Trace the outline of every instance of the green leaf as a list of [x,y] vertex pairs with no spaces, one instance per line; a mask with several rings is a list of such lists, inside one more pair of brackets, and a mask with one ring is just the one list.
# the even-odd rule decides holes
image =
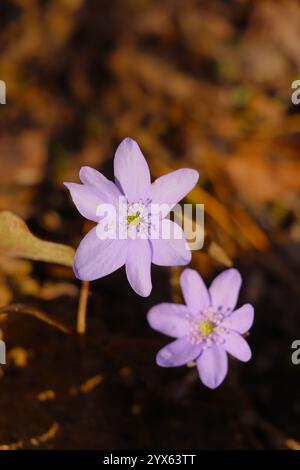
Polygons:
[[66,266],[72,266],[75,252],[75,250],[70,246],[41,240],[32,234],[24,221],[18,216],[8,211],[2,211],[0,214],[0,253],[12,257],[22,258],[60,264]]

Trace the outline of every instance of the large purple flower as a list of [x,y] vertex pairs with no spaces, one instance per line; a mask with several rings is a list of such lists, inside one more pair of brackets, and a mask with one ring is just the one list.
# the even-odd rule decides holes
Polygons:
[[[86,218],[99,223],[82,240],[75,255],[74,270],[76,277],[82,280],[94,280],[110,274],[125,264],[127,277],[133,289],[141,296],[148,296],[152,290],[151,275],[151,263],[162,266],[186,265],[191,261],[191,253],[181,228],[167,217],[169,212],[197,183],[199,176],[197,171],[190,169],[179,169],[159,178],[151,184],[150,173],[147,163],[137,143],[130,138],[125,138],[117,149],[114,160],[115,183],[109,180],[99,172],[89,167],[82,167],[80,171],[80,179],[83,184],[65,183],[79,212]],[[117,213],[123,224],[117,236],[101,239],[97,230],[102,222],[98,209],[104,204],[116,207]],[[159,233],[170,233],[169,237],[157,235],[153,237],[149,236],[155,219],[159,218],[160,224]],[[163,211],[154,217],[153,208],[163,204]],[[120,200],[126,203],[126,217],[120,210]]]
[[152,308],[148,313],[148,322],[152,328],[169,336],[177,339],[166,346],[158,352],[156,360],[158,365],[164,367],[173,367],[180,366],[192,361],[196,361],[200,378],[205,385],[211,388],[217,388],[223,381],[228,371],[228,360],[227,353],[244,362],[250,360],[251,356],[250,347],[242,335],[248,331],[252,325],[254,317],[254,309],[249,303],[235,310],[242,279],[237,269],[229,269],[223,272],[215,278],[208,290],[201,277],[195,270],[185,269],[181,275],[180,282],[186,305],[163,303]]

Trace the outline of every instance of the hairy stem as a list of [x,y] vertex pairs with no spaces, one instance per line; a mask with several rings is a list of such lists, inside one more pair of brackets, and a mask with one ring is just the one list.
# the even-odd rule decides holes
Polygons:
[[87,307],[89,292],[89,281],[83,281],[81,287],[79,302],[78,308],[77,321],[77,333],[80,334],[84,334],[86,330],[86,323]]

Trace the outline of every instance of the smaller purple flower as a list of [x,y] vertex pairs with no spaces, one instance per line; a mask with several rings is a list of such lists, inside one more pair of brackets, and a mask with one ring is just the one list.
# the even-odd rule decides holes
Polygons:
[[236,310],[235,309],[242,281],[240,273],[235,269],[229,269],[224,271],[214,279],[209,289],[207,289],[200,275],[195,270],[185,269],[181,275],[180,283],[186,305],[169,303],[163,303],[153,307],[148,313],[148,322],[152,328],[173,338],[178,338],[159,351],[156,358],[157,364],[162,367],[175,367],[184,365],[192,361],[196,362],[201,381],[208,387],[213,389],[219,386],[226,377],[228,369],[228,353],[241,361],[246,362],[251,359],[251,349],[242,335],[248,331],[252,325],[254,317],[254,310],[251,304],[246,304]]

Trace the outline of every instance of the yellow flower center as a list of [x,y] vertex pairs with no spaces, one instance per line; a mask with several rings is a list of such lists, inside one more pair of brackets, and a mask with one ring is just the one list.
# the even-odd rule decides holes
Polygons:
[[127,220],[128,224],[138,225],[139,221],[140,213],[138,212],[135,214],[129,215],[127,216]]
[[204,335],[208,335],[212,333],[214,329],[215,326],[213,322],[208,320],[204,320],[206,321],[202,321],[199,328],[200,332]]

